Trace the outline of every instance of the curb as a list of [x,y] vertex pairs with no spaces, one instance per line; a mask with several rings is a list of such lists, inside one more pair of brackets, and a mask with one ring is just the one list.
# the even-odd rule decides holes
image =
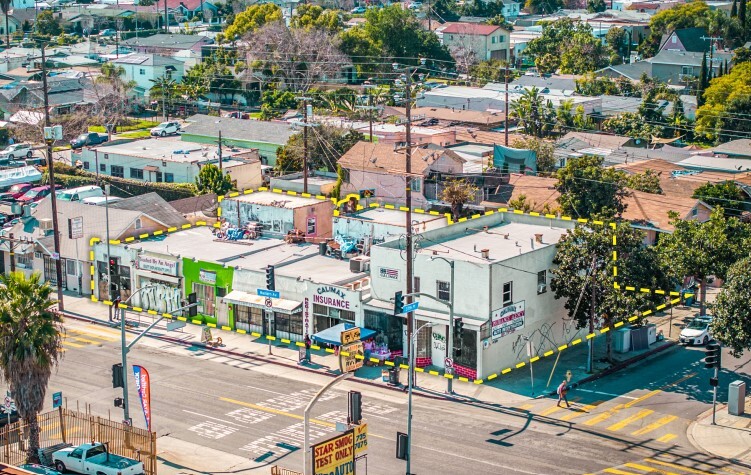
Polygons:
[[[696,420],[692,421],[687,429],[687,437],[692,446],[697,450],[705,454],[733,462],[733,463],[748,469],[751,469],[751,462],[746,461],[733,458],[727,458],[719,456],[707,450],[699,443],[694,435],[695,428],[699,425],[699,421],[711,417],[712,408],[697,416]],[[725,404],[718,404],[719,407],[726,406]]]
[[[665,340],[667,343],[653,349],[617,363],[605,369],[600,372],[584,378],[568,385],[570,389],[574,389],[578,386],[588,382],[594,381],[619,371],[633,364],[673,347],[677,344],[675,341]],[[553,390],[535,397],[535,399],[546,397],[557,396],[557,391]]]
[[[306,372],[334,378],[340,375],[320,371],[300,365],[287,363],[271,360],[255,354],[240,353],[235,351],[218,348],[212,348],[206,347],[209,351],[260,361]],[[67,317],[75,320],[86,321],[105,326],[112,327],[111,322],[63,310],[62,314]],[[367,379],[361,378],[355,376],[352,381],[401,393],[405,393],[408,388],[379,384]],[[455,400],[455,397],[441,396],[431,394],[423,390],[416,386],[413,386],[413,393],[426,398],[436,400]],[[145,335],[151,338],[184,346],[187,342],[179,339],[166,336],[156,335]]]

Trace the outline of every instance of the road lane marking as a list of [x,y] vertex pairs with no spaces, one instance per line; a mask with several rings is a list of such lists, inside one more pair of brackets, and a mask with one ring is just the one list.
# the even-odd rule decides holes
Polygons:
[[644,471],[651,473],[655,472],[664,475],[680,475],[680,474],[661,469],[638,464],[636,463],[626,463],[625,466],[631,468]]
[[622,429],[630,424],[646,417],[650,415],[655,412],[652,410],[646,409],[638,412],[606,428],[611,431],[617,431]]
[[604,472],[613,474],[618,475],[640,475],[633,472],[629,472],[613,468],[607,468],[603,470]]
[[[565,407],[556,405],[549,408],[543,411],[538,414],[540,416],[548,416],[554,413],[569,408]],[[571,402],[576,402],[582,398],[576,397],[578,398],[572,398]]]
[[574,390],[577,392],[584,392],[614,397],[618,398],[631,399],[631,400],[636,399],[636,397],[624,395],[620,395],[616,394],[603,392],[599,391],[589,390],[577,388]]
[[575,418],[583,415],[588,414],[598,406],[605,401],[596,401],[591,404],[586,404],[582,405],[579,411],[575,411],[567,415],[563,416],[560,420],[565,421],[569,421]]
[[77,329],[71,328],[65,328],[66,332],[68,332],[85,335],[89,337],[95,338],[100,340],[114,342],[119,341],[119,339],[108,336],[100,335],[89,331],[85,331]]
[[[121,332],[118,330],[106,326],[98,325],[93,327],[90,331],[99,331],[117,336],[120,336]],[[81,330],[77,328],[73,328],[69,331],[74,331],[85,332],[85,330]],[[85,328],[89,329],[92,326],[86,326]],[[68,330],[68,328],[65,329]]]
[[654,459],[648,458],[643,460],[646,462],[666,466],[672,468],[686,471],[692,473],[700,475],[712,475],[711,473],[702,471],[676,464],[661,461]]
[[622,409],[623,405],[622,404],[615,407],[593,417],[583,422],[584,425],[588,426],[592,426],[604,421],[608,419],[614,415]]
[[678,436],[674,434],[667,434],[655,440],[662,443],[666,443],[676,438]]
[[72,347],[73,348],[82,348],[86,345],[82,345],[70,342],[67,339],[62,342],[63,345]]
[[96,341],[80,337],[73,337],[74,340],[77,341],[86,343],[94,345],[98,345],[103,343],[99,341]]
[[662,389],[657,389],[659,390],[654,390],[633,400],[629,402],[624,404],[624,407],[627,408],[631,407],[637,404],[662,392]]
[[655,430],[664,425],[669,423],[678,418],[678,417],[673,415],[669,415],[663,417],[652,423],[646,426],[631,433],[631,435],[639,436],[644,435]]
[[203,414],[187,410],[182,411],[188,413],[209,419],[211,419],[222,422],[227,424],[236,425],[242,427],[243,427],[243,425],[217,418]]
[[[303,416],[259,405],[236,400],[228,398],[220,397],[219,400],[230,403],[246,407],[273,414],[280,415],[299,420],[304,420]],[[327,427],[336,427],[336,424],[316,419],[310,419],[310,422]]]

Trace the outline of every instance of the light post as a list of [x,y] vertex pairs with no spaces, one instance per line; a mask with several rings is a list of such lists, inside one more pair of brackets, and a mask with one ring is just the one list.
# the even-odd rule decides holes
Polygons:
[[310,448],[310,413],[314,405],[325,392],[332,387],[345,379],[349,378],[354,373],[343,373],[331,381],[319,390],[306,407],[304,411],[304,447],[303,474],[308,475],[310,472],[309,456]]
[[[429,261],[441,260],[449,264],[450,268],[450,294],[449,317],[449,322],[447,334],[447,345],[446,358],[453,358],[454,320],[454,292],[455,282],[454,278],[455,262],[440,256],[431,256]],[[447,394],[453,394],[453,378],[447,378]],[[451,374],[453,375],[453,369]]]
[[412,404],[413,382],[413,376],[414,374],[412,370],[415,364],[416,342],[420,330],[434,326],[434,323],[426,323],[416,330],[411,337],[410,346],[409,364],[410,368],[408,378],[408,415],[407,428],[406,475],[411,475],[411,450],[412,418]]

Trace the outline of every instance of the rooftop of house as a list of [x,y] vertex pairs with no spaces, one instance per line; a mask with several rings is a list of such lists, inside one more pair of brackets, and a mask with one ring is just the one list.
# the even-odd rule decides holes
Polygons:
[[207,137],[217,137],[220,130],[225,139],[231,140],[257,142],[284,145],[292,135],[297,132],[289,123],[238,119],[224,117],[220,119],[216,117],[200,114],[196,114],[187,119],[188,125],[182,130],[185,135],[195,135]]
[[[504,122],[504,113],[493,111],[482,111],[464,110],[452,108],[434,107],[419,107],[411,109],[412,118],[423,117],[426,119],[436,119],[440,121],[457,122],[476,125],[498,125]],[[385,115],[393,114],[402,117],[406,117],[405,108],[387,106],[384,111]],[[419,120],[415,120],[415,123],[419,124]]]
[[508,31],[500,26],[476,23],[451,22],[445,27],[441,29],[444,34],[472,35],[487,36],[493,34],[498,31]]
[[724,154],[731,156],[747,157],[751,158],[751,139],[739,139],[720,144],[712,149],[715,154]]
[[630,137],[608,134],[589,133],[581,132],[569,132],[559,140],[556,145],[562,145],[574,140],[582,142],[590,147],[594,147],[612,149],[617,149],[623,147],[634,139]]
[[[455,260],[486,264],[490,264],[503,261],[556,244],[562,235],[566,233],[566,228],[547,225],[537,225],[514,222],[504,222],[485,231],[464,232],[434,243],[424,242],[417,252],[430,255],[435,251],[439,252],[441,256],[451,260]],[[535,234],[542,234],[542,244],[535,241]],[[481,253],[485,249],[490,254],[488,259],[483,258]]]
[[167,7],[170,9],[176,9],[182,5],[187,9],[191,11],[201,8],[205,7],[205,4],[212,4],[211,0],[167,0]]
[[[162,138],[151,138],[111,144],[107,143],[91,148],[100,153],[108,153],[153,160],[187,163],[206,163],[218,160],[217,147],[213,145],[204,145],[181,141],[179,137],[166,137]],[[248,150],[234,150],[228,147],[222,147],[222,161],[223,167],[231,167],[243,164],[247,161],[234,159],[233,157],[244,155]]]
[[[669,50],[680,41],[686,51],[700,52],[703,53],[708,51],[710,45],[709,36],[706,29],[701,27],[693,27],[674,30],[669,33],[662,36],[659,50]],[[673,38],[676,38],[676,43],[673,43]]]
[[[388,133],[390,134],[403,132],[406,133],[406,124],[399,124],[381,123],[379,124],[373,124],[373,131],[374,135],[380,133]],[[447,129],[417,126],[413,125],[411,128],[411,134],[431,136],[449,133],[452,132]],[[362,126],[357,130],[369,129],[369,125]]]
[[[483,88],[478,88],[466,86],[450,86],[443,88],[438,88],[423,92],[426,98],[431,97],[439,97],[460,99],[467,100],[492,100],[503,101],[505,98],[505,86],[502,84],[489,83]],[[541,94],[545,101],[549,101],[555,106],[559,105],[562,101],[572,101],[574,105],[600,101],[599,97],[576,96],[559,94]],[[517,90],[509,91],[509,101],[515,101],[519,100],[524,92],[524,87]]]
[[[362,277],[365,274],[359,273],[355,273],[350,270],[350,265],[348,260],[337,259],[332,257],[322,256],[317,253],[318,246],[306,246],[298,249],[297,253],[309,256],[304,259],[288,264],[275,267],[275,275],[298,278],[300,280],[310,280],[318,284],[323,284],[342,285],[355,279],[358,275]],[[245,259],[241,259],[238,264],[242,267]]]
[[135,196],[116,202],[109,204],[110,210],[115,209],[122,209],[141,212],[159,221],[168,227],[179,227],[188,222],[180,212],[176,210],[173,206],[161,197],[155,191],[141,195]]
[[142,53],[131,53],[112,60],[111,63],[122,65],[147,66],[183,66],[183,62],[170,57],[152,53],[148,54]]
[[533,76],[522,75],[509,83],[509,87],[520,86],[527,88],[532,87],[536,87],[541,90],[547,88],[551,90],[570,91],[574,91],[576,88],[576,79],[580,76],[567,74],[567,75]]
[[326,201],[311,197],[306,197],[294,195],[276,193],[268,191],[260,191],[262,192],[249,193],[226,199],[226,201],[234,201],[262,206],[268,206],[287,209],[294,209],[319,204]]
[[198,35],[176,34],[166,34],[161,33],[150,36],[144,37],[135,37],[120,41],[120,45],[134,47],[134,46],[149,47],[160,47],[172,49],[189,49],[200,43],[210,43],[213,41],[206,36]]
[[[456,126],[454,128],[456,132],[456,140],[458,143],[465,142],[488,145],[501,144],[505,144],[505,134],[502,132],[486,131],[482,131],[475,128],[462,127]],[[522,140],[528,137],[518,133],[509,133],[509,138],[508,142],[510,146],[517,140]]]
[[693,155],[677,163],[688,169],[693,169],[733,173],[746,172],[751,171],[751,160],[748,158],[721,158],[713,156],[697,155]]
[[[347,151],[337,162],[345,169],[364,170],[387,174],[405,172],[405,155],[403,151],[395,151],[393,145],[360,141]],[[412,162],[411,172],[415,174],[424,174],[434,162],[445,155],[462,163],[465,161],[453,152],[448,150],[436,150],[424,148],[417,148],[412,151]]]
[[658,195],[636,191],[631,191],[630,194],[624,201],[627,205],[622,217],[636,225],[645,225],[665,231],[674,231],[674,226],[670,223],[669,212],[677,212],[679,219],[687,219],[691,217],[691,211],[700,204],[700,200],[694,198],[675,196]]
[[[367,209],[357,213],[349,215],[343,215],[338,219],[353,219],[406,228],[405,213],[401,211],[381,207],[377,208]],[[433,215],[425,213],[411,213],[413,223],[446,222],[446,217],[443,215]]]
[[596,73],[602,73],[608,70],[610,70],[633,81],[639,81],[644,73],[651,76],[652,72],[652,63],[649,61],[636,61],[632,63],[608,66],[600,70],[596,71]]
[[[697,67],[701,66],[705,52],[681,51],[677,51],[661,50],[653,57],[647,60],[654,64],[663,64],[679,66],[693,66]],[[719,62],[727,60],[728,62],[732,60],[733,53],[716,51],[713,55],[713,59],[715,68],[719,67]]]

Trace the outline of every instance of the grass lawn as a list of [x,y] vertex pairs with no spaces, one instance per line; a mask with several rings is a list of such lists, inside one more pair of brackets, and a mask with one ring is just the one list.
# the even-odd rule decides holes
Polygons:
[[130,138],[135,139],[146,138],[150,137],[150,131],[148,130],[139,130],[137,131],[129,132],[120,134],[119,137],[124,138]]
[[251,112],[249,115],[250,118],[260,120],[261,116],[261,112]]
[[[143,119],[124,125],[118,126],[118,132],[120,133],[132,131],[138,131],[144,129],[149,129],[156,126],[161,122],[157,122],[149,120],[144,120]],[[106,130],[104,126],[89,126],[89,132],[106,133]]]

